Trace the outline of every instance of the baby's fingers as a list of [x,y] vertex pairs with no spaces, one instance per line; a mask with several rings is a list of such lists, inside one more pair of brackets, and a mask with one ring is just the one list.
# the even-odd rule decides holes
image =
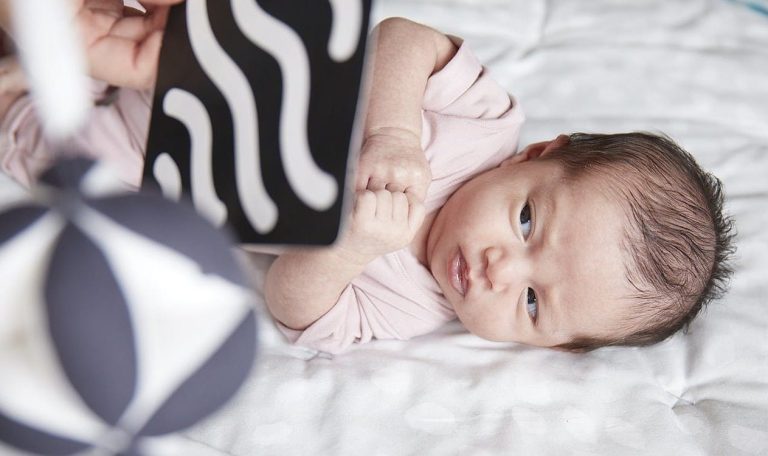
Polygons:
[[390,192],[391,196],[392,204],[392,220],[396,223],[408,223],[409,211],[409,207],[410,205],[407,196],[402,192]]
[[376,192],[386,190],[387,180],[380,178],[376,176],[371,176],[368,180],[366,186],[367,189]]
[[375,193],[367,190],[361,190],[356,193],[355,206],[354,204],[353,215],[356,219],[363,220],[371,219],[375,217],[377,206],[377,199]]
[[407,193],[405,195],[407,198],[409,206],[408,217],[408,224],[412,233],[415,233],[421,226],[425,218],[426,212],[425,206],[417,196]]

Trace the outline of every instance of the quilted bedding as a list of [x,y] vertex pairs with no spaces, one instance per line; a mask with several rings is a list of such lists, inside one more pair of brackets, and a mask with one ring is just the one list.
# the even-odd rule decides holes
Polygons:
[[[587,354],[572,354],[481,340],[465,332],[458,323],[449,324],[436,333],[405,342],[376,340],[335,358],[285,345],[262,308],[262,347],[258,366],[236,398],[226,408],[181,436],[157,442],[159,452],[211,455],[358,455],[454,454],[589,455],[597,454],[768,455],[768,119],[768,17],[764,3],[717,0],[379,0],[373,23],[388,16],[405,16],[466,39],[499,81],[520,100],[527,114],[521,145],[573,131],[616,132],[635,130],[662,131],[672,136],[724,181],[728,208],[738,228],[738,252],[730,292],[711,305],[686,333],[649,348],[606,348]],[[270,260],[265,257],[252,260],[253,279],[259,286]]]

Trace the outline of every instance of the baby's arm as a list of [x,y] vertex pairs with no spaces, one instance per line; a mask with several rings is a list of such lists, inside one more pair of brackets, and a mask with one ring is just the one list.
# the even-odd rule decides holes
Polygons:
[[453,56],[457,49],[453,42],[445,35],[426,26],[401,18],[390,18],[377,25],[372,34],[372,51],[373,71],[368,83],[370,88],[369,103],[365,125],[363,145],[357,171],[356,188],[360,189],[402,191],[411,192],[423,200],[432,177],[421,147],[422,119],[422,102],[428,78],[443,67]]
[[422,128],[421,112],[423,97],[428,78],[435,72],[443,68],[456,52],[456,46],[446,35],[428,27],[403,18],[389,18],[378,24],[372,32],[373,51],[369,58],[373,60],[373,70],[370,91],[370,98],[365,125],[365,138],[384,131],[410,135],[420,140]]
[[272,315],[290,329],[303,330],[327,312],[338,300],[342,292],[353,279],[362,272],[368,263],[381,255],[401,249],[409,244],[424,218],[424,207],[415,197],[401,192],[363,190],[358,192],[349,225],[339,241],[331,248],[306,249],[281,255],[270,267],[265,282],[265,298]]
[[[303,249],[281,255],[271,266],[265,281],[265,296],[268,307],[275,318],[290,329],[304,330],[331,309],[350,282],[362,272],[370,261],[380,256],[407,246],[422,223],[424,215],[423,199],[431,176],[420,144],[421,130],[421,108],[426,83],[430,75],[444,66],[456,52],[455,46],[447,37],[432,29],[403,19],[388,19],[377,26],[373,31],[374,61],[369,105],[364,131],[365,144],[358,169],[358,178],[363,174],[362,186],[358,181],[355,205],[349,225],[338,243],[331,248]],[[402,171],[409,163],[425,167],[426,173]],[[427,181],[418,185],[409,183],[415,177]]]

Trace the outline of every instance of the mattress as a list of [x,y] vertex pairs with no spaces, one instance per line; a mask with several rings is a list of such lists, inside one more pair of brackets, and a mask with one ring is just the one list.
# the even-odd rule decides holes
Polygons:
[[[728,210],[737,226],[737,254],[729,293],[708,307],[686,332],[647,348],[604,348],[583,355],[481,340],[453,322],[434,333],[408,341],[375,341],[335,357],[287,345],[272,325],[260,299],[261,347],[256,369],[235,398],[222,410],[181,435],[156,441],[157,454],[248,455],[455,455],[592,455],[597,454],[768,455],[768,139],[768,17],[762,3],[715,0],[379,0],[374,10],[375,22],[389,16],[404,16],[466,39],[491,72],[522,104],[527,116],[520,145],[571,132],[661,131],[670,135],[724,182]],[[256,289],[260,290],[269,257],[253,257],[249,262]]]

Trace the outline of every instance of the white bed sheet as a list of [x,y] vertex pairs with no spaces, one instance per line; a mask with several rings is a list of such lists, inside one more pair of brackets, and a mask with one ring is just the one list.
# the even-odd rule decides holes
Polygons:
[[[286,346],[266,318],[262,318],[262,348],[257,368],[234,401],[217,414],[159,449],[187,454],[276,455],[431,455],[457,454],[586,455],[598,454],[753,455],[768,454],[768,147],[768,17],[726,0],[537,0],[380,0],[375,10],[376,21],[390,15],[406,16],[467,39],[495,76],[521,101],[528,117],[521,144],[551,138],[562,132],[651,130],[669,133],[725,182],[728,209],[738,223],[738,253],[731,291],[696,320],[689,333],[649,348],[608,348],[580,355],[484,341],[463,331],[457,322],[437,332],[408,342],[376,341],[332,359]],[[254,263],[254,278],[259,283],[268,262],[261,258]]]

